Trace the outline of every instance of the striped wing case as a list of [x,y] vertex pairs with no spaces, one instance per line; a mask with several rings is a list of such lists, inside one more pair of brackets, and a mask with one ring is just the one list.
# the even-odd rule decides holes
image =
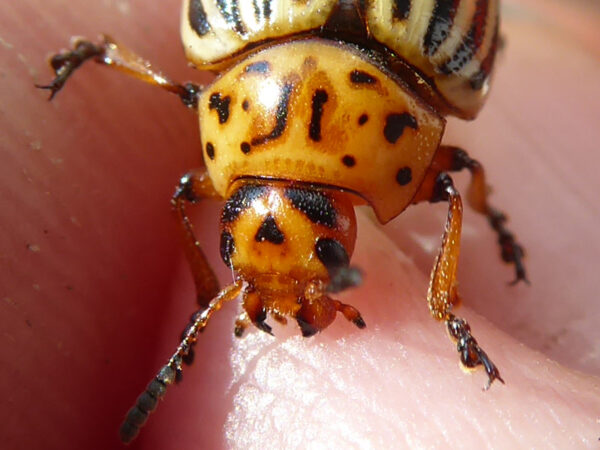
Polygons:
[[497,46],[499,6],[496,0],[377,0],[367,2],[366,18],[369,30],[373,37],[419,70],[429,81],[451,107],[450,113],[466,119],[474,118],[482,106],[489,90],[489,79],[492,69]]
[[235,55],[244,53],[247,49],[265,41],[306,33],[320,29],[326,22],[338,0],[184,0],[182,14],[182,39],[188,59],[198,66],[216,66]]
[[417,72],[419,76],[406,81],[418,91],[422,79],[428,83],[433,93],[426,96],[440,112],[468,119],[475,118],[487,96],[498,38],[498,0],[184,0],[182,15],[182,38],[188,59],[197,66],[209,69],[220,69],[234,62],[236,57],[264,43],[302,35],[314,35],[329,38],[339,38],[369,47],[385,46]]

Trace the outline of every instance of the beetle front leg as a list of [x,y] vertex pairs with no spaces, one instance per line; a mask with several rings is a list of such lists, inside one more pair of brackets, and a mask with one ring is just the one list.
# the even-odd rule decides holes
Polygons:
[[199,86],[189,83],[183,85],[172,81],[157,70],[153,69],[151,63],[115,41],[107,35],[101,35],[101,41],[97,44],[82,38],[73,38],[72,43],[72,49],[55,55],[50,60],[50,64],[56,75],[55,79],[48,85],[35,85],[41,89],[46,89],[51,92],[49,101],[61,90],[74,71],[87,61],[92,60],[100,64],[117,69],[126,74],[132,76],[152,85],[158,86],[172,93],[177,94],[185,105],[193,109],[197,108],[197,97],[201,90]]
[[216,193],[206,169],[202,168],[188,172],[181,179],[172,198],[171,203],[178,220],[182,237],[186,258],[190,266],[196,287],[197,301],[200,306],[206,306],[211,299],[215,296],[219,289],[218,281],[204,254],[199,242],[196,238],[192,224],[186,212],[186,205],[198,203],[202,199],[218,199],[222,197]]
[[242,288],[242,281],[237,281],[222,290],[210,301],[206,307],[198,311],[192,316],[190,324],[187,326],[177,350],[147,386],[146,390],[138,397],[134,405],[128,412],[120,430],[120,438],[125,443],[131,442],[137,435],[140,429],[145,423],[150,413],[154,411],[159,401],[165,394],[168,387],[175,382],[181,381],[182,365],[192,352],[199,334],[206,326],[213,313],[220,309],[223,302],[235,299],[239,294]]
[[447,220],[441,246],[433,267],[427,297],[430,312],[435,319],[445,321],[451,338],[456,341],[462,364],[467,368],[474,368],[478,366],[483,366],[488,376],[488,381],[485,389],[488,389],[494,380],[503,381],[497,368],[487,355],[480,347],[471,333],[470,328],[466,321],[456,317],[451,313],[452,307],[460,302],[457,286],[457,273],[463,212],[461,198],[454,186],[451,178],[445,173],[441,173],[437,178],[430,198],[431,202],[447,201],[449,205]]

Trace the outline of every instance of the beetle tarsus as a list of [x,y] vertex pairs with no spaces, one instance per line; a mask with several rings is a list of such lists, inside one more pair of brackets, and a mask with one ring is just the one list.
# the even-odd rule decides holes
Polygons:
[[498,235],[498,242],[501,248],[501,256],[502,260],[508,263],[514,264],[515,270],[515,279],[509,284],[514,285],[521,281],[530,284],[527,278],[523,260],[525,252],[523,248],[516,240],[514,236],[505,226],[507,219],[506,215],[500,211],[490,207],[487,215],[491,227],[495,230]]
[[476,340],[471,333],[470,327],[467,322],[463,319],[456,317],[450,313],[446,322],[448,330],[451,337],[457,344],[457,351],[459,352],[461,362],[465,367],[470,369],[482,365],[488,377],[486,385],[484,386],[484,390],[488,390],[493,382],[497,380],[504,384],[504,381],[500,375],[498,368],[496,366],[478,344]]
[[46,85],[34,85],[38,88],[52,91],[51,92],[48,100],[51,101],[55,96],[63,87],[74,71],[82,65],[87,60],[95,58],[101,58],[104,53],[104,48],[86,40],[76,40],[72,50],[60,53],[53,56],[50,60],[50,64],[56,76],[50,84]]
[[181,85],[181,89],[179,93],[179,97],[185,106],[191,109],[196,110],[198,105],[198,97],[202,90],[202,89],[198,84],[188,83]]

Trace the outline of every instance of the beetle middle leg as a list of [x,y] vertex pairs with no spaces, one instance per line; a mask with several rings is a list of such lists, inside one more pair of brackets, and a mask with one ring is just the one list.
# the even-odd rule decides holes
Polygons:
[[419,192],[419,197],[434,202],[445,201],[449,203],[448,215],[440,249],[435,261],[431,276],[427,297],[430,312],[435,319],[445,322],[450,336],[457,344],[457,350],[460,355],[461,363],[467,368],[474,368],[478,366],[483,366],[488,376],[487,389],[495,379],[503,382],[497,368],[481,348],[471,333],[469,325],[464,319],[458,318],[451,313],[452,307],[460,303],[457,285],[457,274],[463,211],[461,198],[449,175],[443,172],[436,177],[431,190],[426,183],[423,190]]
[[73,38],[72,43],[72,49],[54,55],[50,60],[50,64],[56,75],[55,79],[48,85],[35,85],[41,89],[46,89],[51,92],[49,101],[60,91],[71,76],[83,63],[90,60],[103,65],[114,68],[128,75],[139,79],[145,82],[162,88],[169,92],[177,94],[185,105],[193,109],[197,108],[197,98],[201,88],[193,83],[181,84],[172,81],[157,70],[152,68],[151,63],[106,35],[102,35],[99,44],[80,38]]
[[499,244],[501,248],[501,258],[506,262],[514,265],[515,271],[515,280],[510,284],[514,284],[522,280],[528,283],[526,272],[523,262],[524,254],[523,248],[516,240],[513,233],[506,228],[507,215],[488,204],[488,188],[483,167],[477,160],[471,158],[466,151],[458,147],[450,146],[440,146],[431,166],[428,179],[424,183],[423,189],[427,189],[426,184],[433,185],[433,179],[439,173],[449,171],[458,171],[468,169],[471,175],[471,180],[466,197],[469,204],[475,211],[486,216],[490,225],[497,234]]
[[[203,199],[216,198],[221,198],[216,192],[205,168],[190,171],[181,178],[171,201],[172,206],[177,218],[182,239],[184,252],[192,273],[196,290],[196,297],[198,305],[202,307],[207,307],[210,301],[219,292],[219,283],[195,235],[193,226],[186,212],[186,205],[196,203]],[[191,364],[194,354],[192,350],[185,355],[184,362]],[[182,339],[185,334],[187,330],[183,330]]]

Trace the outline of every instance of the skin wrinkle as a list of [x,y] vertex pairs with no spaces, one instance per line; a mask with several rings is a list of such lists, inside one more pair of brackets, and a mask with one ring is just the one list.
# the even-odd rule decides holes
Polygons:
[[[355,400],[363,400],[359,398],[364,396],[364,392],[359,392],[357,388],[351,385],[350,387],[354,387],[354,393],[348,391],[348,386],[341,386],[333,380],[330,380],[327,373],[320,373],[319,367],[323,367],[323,365],[319,360],[326,356],[325,352],[330,353],[329,358],[335,360],[339,355],[339,351],[333,350],[333,355],[331,355],[331,349],[327,350],[320,348],[310,350],[305,348],[301,339],[292,338],[285,342],[280,349],[273,349],[273,353],[285,352],[284,360],[290,357],[295,358],[292,354],[297,353],[304,356],[304,360],[299,365],[305,367],[299,371],[304,374],[302,380],[308,378],[312,380],[317,380],[327,388],[337,392],[336,396],[341,398],[343,402],[345,396],[350,395],[350,398],[356,397]],[[268,374],[268,369],[261,370],[257,371],[259,374],[263,372],[268,379],[262,380],[266,385],[266,391],[277,391],[281,390],[284,396],[289,400],[291,392],[303,392],[305,385],[297,380],[292,383],[293,389],[289,387],[289,379],[285,381],[288,376],[286,370],[278,370],[275,374],[276,377],[285,380],[281,383],[273,380],[272,376]],[[312,416],[317,408],[324,417],[320,420],[324,423],[332,422],[326,413],[324,416],[322,413],[326,409],[307,404],[305,406],[310,409]],[[281,356],[273,355],[271,351],[260,356],[266,360],[263,364],[268,367],[271,364],[269,360],[282,360]],[[381,412],[374,401],[370,406],[373,413],[378,416],[382,416]],[[297,402],[302,396],[291,395],[291,399]],[[262,409],[261,407],[253,415],[260,417]],[[292,417],[288,422],[295,423],[296,421]],[[368,433],[363,432],[363,436],[368,436]],[[261,383],[260,375],[257,381]],[[362,414],[369,415],[368,411]],[[383,417],[389,416],[386,412]],[[424,416],[419,420],[425,420]],[[307,368],[311,368],[309,373]],[[388,419],[388,421],[393,421],[393,419]],[[371,368],[375,370],[376,366]],[[284,366],[288,364],[284,362]],[[390,423],[391,430],[393,428]]]
[[500,101],[497,108],[503,117],[518,134],[522,141],[528,144],[523,156],[536,162],[539,166],[538,170],[545,173],[551,179],[555,179],[560,180],[560,184],[567,186],[567,191],[571,194],[575,193],[576,200],[582,203],[578,210],[588,211],[588,214],[592,215],[592,211],[596,215],[600,212],[600,208],[588,200],[585,190],[578,189],[577,184],[571,181],[571,178],[565,173],[564,166],[564,161],[548,158],[544,152],[546,148],[543,141],[540,141],[532,131],[525,128],[522,120],[515,118],[512,105],[505,105]]

